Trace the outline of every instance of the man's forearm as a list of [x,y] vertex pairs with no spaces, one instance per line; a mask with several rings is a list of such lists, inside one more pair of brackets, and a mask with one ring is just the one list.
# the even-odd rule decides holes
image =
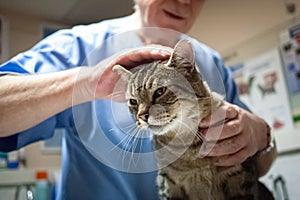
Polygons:
[[[0,137],[5,137],[32,127],[50,117],[71,106],[74,86],[77,80],[77,76],[80,68],[75,68],[75,69],[52,73],[47,74],[27,75],[5,75],[0,78],[0,133]],[[77,103],[80,103],[80,99]]]
[[[122,56],[116,55],[99,63],[95,66],[85,67],[79,67],[68,70],[53,73],[30,75],[8,75],[0,76],[0,137],[4,137],[25,130],[70,107],[78,104],[96,99],[118,99],[114,93],[119,91],[115,91],[115,86],[119,79],[119,75],[111,70],[114,64],[119,64],[131,68],[149,61],[169,58],[170,54],[169,51],[163,50],[153,47],[154,48],[135,49],[122,54]],[[119,98],[123,100],[124,96]]]

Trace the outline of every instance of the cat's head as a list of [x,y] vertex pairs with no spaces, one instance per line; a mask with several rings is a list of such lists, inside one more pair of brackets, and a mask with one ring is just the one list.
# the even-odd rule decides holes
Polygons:
[[[128,82],[126,97],[129,108],[136,120],[137,124],[140,129],[148,129],[152,130],[153,134],[162,135],[174,130],[178,130],[180,127],[186,129],[198,126],[199,118],[199,108],[197,105],[199,95],[206,95],[205,87],[203,91],[199,91],[198,84],[201,80],[200,76],[195,67],[195,61],[193,48],[188,40],[182,40],[177,43],[169,60],[165,61],[157,61],[142,65],[129,71],[120,66],[115,66],[114,70],[118,72],[124,80]],[[195,86],[197,86],[197,91],[195,91]]]

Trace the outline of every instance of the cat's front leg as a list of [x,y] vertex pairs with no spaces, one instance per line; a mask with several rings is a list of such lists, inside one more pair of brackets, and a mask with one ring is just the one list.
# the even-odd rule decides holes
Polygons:
[[160,200],[168,200],[169,198],[169,185],[170,185],[167,174],[162,172],[163,171],[158,171],[157,179],[156,179],[158,187],[158,192]]
[[176,184],[173,180],[169,178],[168,174],[161,171],[159,171],[158,174],[157,179],[158,191],[160,200],[186,200],[187,198],[187,197],[183,189],[180,185],[176,185]]

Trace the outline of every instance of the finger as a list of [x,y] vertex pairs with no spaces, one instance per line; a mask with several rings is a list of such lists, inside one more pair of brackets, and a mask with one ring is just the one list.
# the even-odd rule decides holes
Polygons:
[[142,51],[136,54],[134,54],[125,58],[129,59],[128,60],[128,65],[126,66],[133,67],[134,67],[138,65],[150,62],[156,60],[163,60],[169,58],[170,54],[171,53],[161,50],[152,50],[150,51]]
[[225,119],[233,119],[237,117],[238,113],[238,107],[232,104],[226,103],[223,105],[213,113],[202,120],[201,123],[200,127],[205,128],[212,126],[220,122],[225,121]]
[[227,103],[226,105],[228,105],[227,109],[226,110],[226,119],[232,119],[236,118],[239,113],[239,108],[236,106],[232,104]]
[[121,56],[117,59],[115,63],[118,64],[122,65],[124,67],[129,69],[133,67],[135,67],[141,64],[147,63],[156,60],[162,60],[166,59],[170,57],[170,52],[168,52],[164,50],[152,49],[153,50],[146,49],[144,50],[136,50],[125,54]]
[[151,57],[154,59],[166,59],[170,57],[171,53],[168,51],[164,50],[154,49],[155,50],[151,50],[150,53]]
[[239,118],[228,121],[226,121],[222,124],[217,125],[219,126],[212,126],[208,128],[204,129],[202,129],[202,133],[205,137],[205,141],[210,142],[227,139],[237,135],[240,133],[241,133],[242,129]]
[[240,164],[246,160],[248,158],[247,153],[245,149],[241,149],[241,150],[233,154],[219,157],[215,159],[215,165],[220,166],[231,166],[235,165]]
[[127,86],[127,82],[122,79],[119,79],[115,84],[115,86],[112,93],[111,92],[110,99],[117,102],[126,102],[125,94]]
[[217,157],[228,155],[236,153],[247,146],[247,139],[244,138],[242,133],[238,135],[228,139],[222,140],[214,144],[211,145],[213,145],[209,152],[207,154],[208,156],[212,156]]

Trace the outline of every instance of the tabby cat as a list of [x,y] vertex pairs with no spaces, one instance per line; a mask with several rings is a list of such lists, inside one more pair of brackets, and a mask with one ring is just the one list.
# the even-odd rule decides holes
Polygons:
[[195,62],[193,48],[188,40],[180,40],[175,47],[173,53],[168,61],[157,61],[142,65],[129,71],[120,66],[115,66],[114,70],[118,72],[124,80],[128,81],[126,96],[129,108],[135,118],[137,125],[140,129],[150,129],[153,134],[153,139],[156,158],[159,167],[157,179],[160,199],[215,200],[264,200],[273,199],[272,195],[258,180],[257,170],[255,168],[253,156],[240,165],[229,167],[215,167],[213,158],[200,156],[200,149],[205,140],[198,128],[201,120],[215,109],[222,105],[223,99],[219,94],[211,92],[205,81],[203,81],[199,72],[195,66]]

